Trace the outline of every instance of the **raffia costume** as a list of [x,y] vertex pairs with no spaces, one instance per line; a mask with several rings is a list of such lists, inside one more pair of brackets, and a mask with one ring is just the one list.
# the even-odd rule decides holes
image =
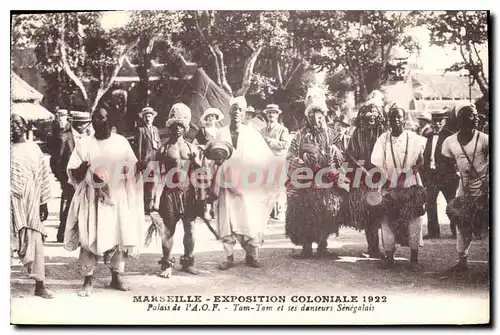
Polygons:
[[[350,174],[351,186],[349,195],[345,206],[343,206],[339,215],[342,225],[365,232],[370,257],[379,257],[380,253],[378,231],[380,224],[381,212],[367,203],[367,195],[376,190],[367,185],[366,180],[367,174],[363,171],[360,176],[359,182],[354,179],[355,173]],[[371,155],[375,142],[385,130],[386,118],[383,109],[374,102],[370,101],[361,107],[355,122],[356,127],[350,140],[346,153],[348,157],[349,166],[354,169],[354,173],[361,166],[368,171],[374,167],[371,161]],[[374,125],[369,123],[370,117],[366,116],[370,113],[375,113]]]
[[[321,168],[330,167],[338,172],[326,173],[323,178],[324,182],[335,182],[341,165],[344,160],[341,151],[335,146],[336,132],[327,126],[316,128],[308,121],[307,125],[297,133],[291,143],[287,156],[288,170],[287,193],[286,234],[294,244],[303,246],[303,254],[309,254],[312,243],[318,243],[318,253],[326,253],[327,239],[333,233],[338,234],[339,225],[336,219],[345,193],[348,189],[348,185],[340,182],[332,187],[318,187],[314,180],[314,176]],[[299,168],[307,168],[313,170],[312,186],[303,188],[296,184],[294,176]],[[305,145],[314,145],[320,150],[321,154],[318,161],[303,150]],[[319,110],[326,113],[326,105],[316,100],[306,110],[306,116],[310,111]],[[301,184],[306,183],[306,180],[300,179]]]

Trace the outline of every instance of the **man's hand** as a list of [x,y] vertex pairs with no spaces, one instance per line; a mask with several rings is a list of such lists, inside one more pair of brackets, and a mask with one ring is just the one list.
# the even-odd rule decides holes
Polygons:
[[46,220],[48,217],[48,209],[47,204],[44,204],[40,205],[40,219],[42,222]]
[[88,162],[84,161],[85,162],[82,162],[78,168],[70,170],[74,179],[78,182],[80,182],[84,179],[88,169],[90,165]]
[[139,160],[138,162],[137,160],[136,167],[139,172],[141,172],[145,170],[147,166],[146,162],[142,161]]

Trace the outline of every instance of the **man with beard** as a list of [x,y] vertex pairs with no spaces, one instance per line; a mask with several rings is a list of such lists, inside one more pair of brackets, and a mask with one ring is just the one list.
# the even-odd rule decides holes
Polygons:
[[11,247],[13,252],[17,252],[22,262],[28,271],[29,277],[36,280],[35,295],[48,299],[52,298],[52,293],[44,287],[45,272],[44,253],[44,241],[46,237],[46,230],[43,223],[48,217],[47,203],[51,197],[49,175],[49,169],[46,163],[42,152],[36,143],[25,140],[26,122],[21,116],[13,114],[11,118],[11,190],[10,194],[11,206]]
[[468,270],[467,257],[472,241],[473,234],[478,236],[489,229],[489,135],[476,130],[479,122],[477,110],[474,105],[456,106],[459,131],[445,139],[442,146],[442,154],[455,160],[460,174],[460,182],[456,198],[451,201],[447,208],[447,213],[451,220],[458,227],[457,238],[457,249],[459,260],[457,264],[449,270],[460,272]]
[[425,202],[425,193],[421,185],[419,172],[423,164],[423,155],[426,139],[411,131],[404,130],[404,122],[406,118],[406,111],[394,103],[389,109],[388,116],[391,130],[381,135],[375,143],[371,157],[371,163],[376,166],[386,182],[382,190],[385,194],[386,210],[381,223],[382,242],[385,254],[384,266],[389,268],[394,266],[394,255],[397,243],[401,245],[410,247],[410,270],[415,271],[419,270],[418,261],[418,255],[419,247],[423,245],[422,232],[422,217],[426,212],[422,210]]
[[351,137],[346,153],[350,167],[355,169],[361,177],[355,178],[356,174],[350,175],[351,185],[351,189],[347,201],[347,205],[342,207],[339,219],[343,225],[360,230],[364,230],[368,246],[368,255],[372,258],[379,258],[380,254],[378,230],[380,227],[380,221],[379,212],[367,203],[365,196],[374,190],[366,183],[367,174],[374,166],[371,162],[371,155],[375,142],[385,130],[386,119],[382,107],[375,100],[369,100],[361,107],[355,120],[355,129]]
[[[428,235],[424,236],[424,239],[436,239],[440,238],[440,227],[438,219],[437,206],[437,198],[440,192],[442,192],[448,204],[455,196],[459,181],[459,178],[456,173],[454,160],[443,155],[442,152],[442,145],[445,139],[454,133],[445,128],[446,122],[446,115],[444,110],[432,112],[432,127],[433,133],[427,136],[427,141],[424,153],[424,166],[422,172],[422,177],[428,196],[427,201]],[[453,237],[456,237],[456,228],[454,222],[449,222]]]
[[172,268],[175,263],[175,259],[171,258],[175,231],[178,221],[182,219],[184,231],[184,254],[180,260],[182,271],[195,275],[200,273],[194,266],[194,258],[193,253],[195,244],[194,235],[194,222],[199,212],[196,199],[196,191],[189,177],[191,172],[201,166],[200,154],[196,146],[186,141],[184,135],[189,129],[191,114],[189,107],[182,103],[177,103],[172,106],[166,125],[169,130],[169,137],[165,144],[158,150],[156,159],[159,163],[162,176],[167,178],[166,184],[155,188],[156,199],[154,211],[159,213],[165,226],[165,230],[162,239],[162,245],[163,257],[159,262],[161,269],[160,277],[169,278],[172,272]]
[[80,139],[70,157],[67,168],[70,181],[75,187],[75,192],[68,214],[64,243],[65,248],[71,251],[80,246],[79,269],[84,278],[83,288],[77,293],[83,297],[91,296],[93,273],[100,256],[103,256],[104,263],[109,266],[112,276],[110,287],[125,292],[130,288],[124,284],[121,276],[124,272],[126,257],[138,257],[144,220],[143,201],[143,188],[136,157],[126,138],[111,131],[107,110],[100,108],[92,114],[92,124],[95,131],[95,135]]

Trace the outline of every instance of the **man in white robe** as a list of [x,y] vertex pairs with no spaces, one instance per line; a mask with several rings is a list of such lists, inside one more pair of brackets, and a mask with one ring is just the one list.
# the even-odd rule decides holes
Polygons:
[[[237,97],[230,100],[230,113],[231,121],[229,126],[221,128],[217,135],[217,140],[223,140],[233,145],[234,149],[232,156],[221,165],[216,176],[217,180],[218,195],[217,216],[218,222],[217,227],[219,236],[221,236],[227,260],[221,264],[220,269],[227,270],[235,265],[233,251],[237,239],[246,253],[245,263],[249,266],[256,268],[261,266],[257,254],[259,245],[262,240],[269,213],[273,206],[277,195],[278,187],[279,172],[272,177],[268,176],[268,172],[272,169],[280,169],[280,162],[269,148],[259,132],[250,126],[242,124],[246,106],[246,101],[244,97]],[[255,177],[257,172],[263,178]]]
[[142,240],[142,229],[144,218],[142,179],[136,167],[137,159],[127,140],[122,136],[111,132],[111,128],[106,110],[100,109],[92,114],[92,124],[95,130],[95,134],[80,141],[71,155],[67,168],[71,183],[75,186],[75,193],[69,211],[64,242],[65,248],[71,251],[80,246],[79,264],[80,270],[85,277],[83,288],[79,292],[79,296],[89,296],[92,288],[92,276],[100,256],[104,257],[104,263],[109,266],[112,274],[111,288],[124,291],[130,290],[120,278],[124,271],[126,256],[138,257],[138,247]]

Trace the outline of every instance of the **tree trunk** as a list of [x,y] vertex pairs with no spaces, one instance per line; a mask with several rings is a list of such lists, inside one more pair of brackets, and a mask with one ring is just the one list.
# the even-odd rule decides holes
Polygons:
[[138,99],[142,106],[143,107],[149,105],[149,93],[148,95],[149,87],[149,80],[148,71],[151,65],[149,56],[147,50],[149,44],[149,40],[146,36],[142,36],[139,41],[138,45],[138,49],[139,63],[137,69],[137,73],[139,77],[138,92]]
[[241,87],[236,93],[236,96],[245,96],[249,89],[251,84],[251,81],[253,74],[254,67],[257,59],[263,48],[264,47],[260,46],[258,48],[253,51],[250,57],[246,60],[244,68],[244,72]]

